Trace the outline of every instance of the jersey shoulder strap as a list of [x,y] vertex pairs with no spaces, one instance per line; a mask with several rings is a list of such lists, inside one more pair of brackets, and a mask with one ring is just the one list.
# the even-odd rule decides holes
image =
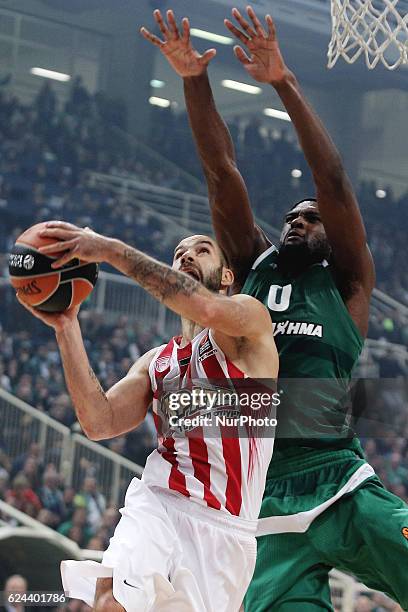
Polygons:
[[278,253],[278,249],[274,246],[276,245],[272,245],[258,256],[254,262],[252,266],[251,271],[257,271],[269,268],[271,265],[274,266],[276,265],[276,260]]

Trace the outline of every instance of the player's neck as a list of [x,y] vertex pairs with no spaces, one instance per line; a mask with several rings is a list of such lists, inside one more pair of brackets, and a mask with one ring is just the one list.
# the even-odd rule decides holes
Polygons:
[[187,319],[181,318],[182,328],[182,336],[180,344],[180,347],[186,346],[190,342],[191,342],[193,338],[201,332],[203,328],[195,322]]

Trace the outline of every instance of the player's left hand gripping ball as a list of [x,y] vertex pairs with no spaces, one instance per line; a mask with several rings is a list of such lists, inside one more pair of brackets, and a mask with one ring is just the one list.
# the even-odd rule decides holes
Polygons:
[[46,228],[46,223],[39,223],[29,228],[18,237],[12,251],[9,256],[9,269],[11,285],[15,288],[20,299],[29,305],[39,310],[47,312],[62,312],[83,302],[95,286],[98,274],[98,264],[84,262],[77,259],[73,259],[59,269],[50,267],[62,254],[45,255],[39,252],[38,248],[55,243],[55,239],[41,236],[41,232]]

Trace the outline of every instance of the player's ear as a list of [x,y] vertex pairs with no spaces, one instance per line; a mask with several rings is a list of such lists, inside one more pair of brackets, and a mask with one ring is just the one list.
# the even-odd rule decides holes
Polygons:
[[226,267],[223,267],[222,272],[222,274],[221,283],[224,288],[228,288],[232,286],[234,282],[235,278],[233,273],[232,270]]

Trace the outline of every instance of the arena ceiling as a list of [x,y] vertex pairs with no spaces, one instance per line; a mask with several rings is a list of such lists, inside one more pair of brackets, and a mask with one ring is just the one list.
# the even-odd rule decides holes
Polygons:
[[[280,43],[287,62],[297,74],[305,88],[319,91],[348,94],[352,97],[372,90],[397,89],[408,92],[408,67],[391,72],[380,65],[374,70],[368,70],[362,58],[354,65],[349,65],[340,59],[332,71],[327,69],[327,48],[331,31],[330,0],[253,0],[252,3],[260,15],[270,12],[275,17]],[[135,24],[135,37],[139,25],[153,26],[152,9],[158,7],[164,10],[171,6],[179,18],[188,14],[193,27],[225,36],[229,35],[222,22],[236,3],[242,9],[247,2],[230,0],[0,0],[0,6],[19,9],[25,13],[35,15],[36,7],[45,7],[47,17],[54,20],[57,13],[59,20],[65,12],[67,21],[81,13],[85,14],[103,31],[102,13],[105,20],[123,10]],[[217,101],[224,114],[261,112],[267,106],[281,108],[280,103],[273,91],[267,87],[261,87],[262,92],[254,95],[231,90],[221,86],[223,79],[252,83],[233,55],[232,45],[223,45],[196,38],[194,42],[200,51],[214,45],[217,49],[217,58],[213,61],[210,73]],[[182,110],[184,103],[180,81],[157,51],[154,67],[154,73],[146,77],[166,83],[162,88],[152,88],[152,95],[170,100]],[[400,0],[401,6],[408,5],[408,0]]]
[[[306,88],[323,89],[327,92],[350,92],[350,97],[373,90],[394,89],[408,91],[408,67],[402,67],[392,72],[379,65],[373,70],[368,70],[362,57],[352,66],[340,59],[332,70],[327,69],[327,49],[331,33],[330,0],[256,0],[251,3],[257,9],[259,14],[272,13],[276,22],[280,43],[288,65],[292,67]],[[232,46],[219,44],[195,38],[194,43],[200,51],[213,46],[217,48],[217,56],[213,61],[210,73],[216,98],[224,113],[251,112],[272,104],[277,108],[282,108],[276,95],[267,87],[262,87],[262,94],[250,95],[225,89],[221,84],[222,79],[231,79],[250,83],[250,80],[233,55]],[[242,2],[237,3],[232,0],[199,0],[193,3],[189,0],[173,0],[165,5],[173,7],[178,18],[188,14],[192,26],[221,35],[229,35],[223,24],[224,17],[228,16],[232,7],[236,5],[242,8]],[[183,106],[183,98],[179,80],[158,53],[156,60],[154,78],[167,84],[156,94],[175,101],[179,106]],[[140,17],[147,20],[147,24],[152,25],[152,16],[145,13]],[[408,4],[407,0],[399,0]]]

